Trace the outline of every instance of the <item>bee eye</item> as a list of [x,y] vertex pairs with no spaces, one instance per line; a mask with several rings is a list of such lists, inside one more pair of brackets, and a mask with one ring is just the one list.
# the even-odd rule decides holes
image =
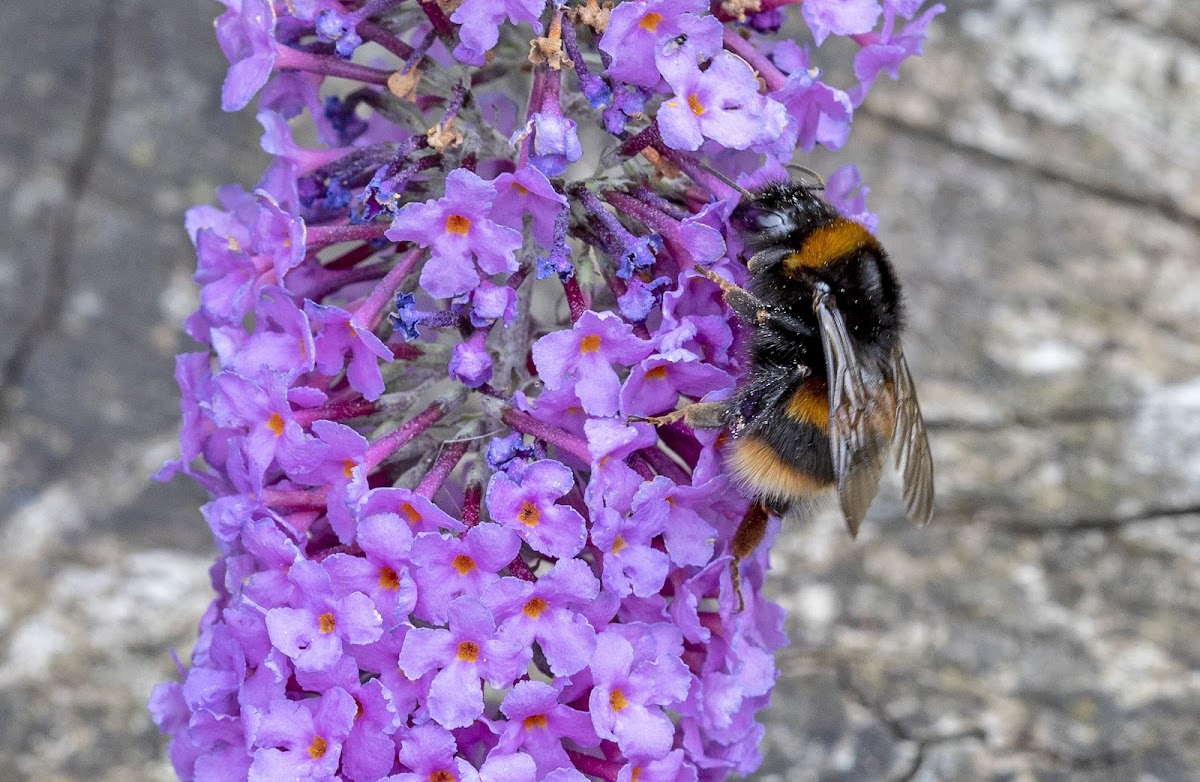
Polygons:
[[784,222],[783,218],[780,214],[772,212],[767,212],[756,217],[755,221],[759,230],[769,230],[778,228],[782,226]]

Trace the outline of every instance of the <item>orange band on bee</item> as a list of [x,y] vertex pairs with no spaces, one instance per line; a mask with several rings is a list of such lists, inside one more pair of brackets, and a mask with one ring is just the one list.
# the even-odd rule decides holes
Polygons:
[[803,242],[800,250],[783,257],[782,268],[785,274],[794,275],[799,274],[802,270],[823,267],[864,246],[879,252],[881,247],[875,237],[862,224],[841,218],[837,218],[830,223],[814,230]]
[[818,477],[802,471],[782,459],[766,441],[755,435],[736,439],[728,458],[729,465],[741,482],[763,496],[777,498],[798,498],[822,492],[833,484]]
[[790,418],[798,422],[812,424],[827,433],[829,425],[829,409],[828,386],[823,378],[813,378],[804,382],[791,396],[786,403],[785,414]]

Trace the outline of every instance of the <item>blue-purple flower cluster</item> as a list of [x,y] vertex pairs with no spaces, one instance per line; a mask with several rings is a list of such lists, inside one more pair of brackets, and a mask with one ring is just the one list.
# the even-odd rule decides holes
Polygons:
[[[697,264],[742,281],[741,239],[728,223],[738,195],[724,178],[749,186],[780,178],[795,149],[841,146],[872,81],[918,51],[937,4],[921,13],[921,0],[648,0],[556,4],[540,0],[224,0],[216,35],[231,64],[222,95],[225,110],[240,110],[258,96],[264,148],[275,158],[254,191],[222,187],[219,207],[192,208],[186,223],[197,250],[200,305],[185,327],[204,350],[179,356],[176,375],[184,396],[180,455],[160,475],[187,474],[213,495],[203,510],[221,554],[211,572],[215,595],[182,680],[158,686],[150,704],[183,780],[328,780],[416,782],[699,782],[754,771],[764,730],[755,720],[777,676],[771,651],[785,642],[782,610],[761,598],[767,545],[741,564],[742,611],[730,577],[730,539],[749,504],[723,470],[720,433],[638,422],[689,401],[730,395],[744,367],[746,333]],[[780,36],[792,4],[818,47],[829,36],[847,36],[859,46],[850,83],[836,88],[819,71],[820,50]],[[873,227],[857,172],[847,167],[829,179],[826,195],[849,216]]]

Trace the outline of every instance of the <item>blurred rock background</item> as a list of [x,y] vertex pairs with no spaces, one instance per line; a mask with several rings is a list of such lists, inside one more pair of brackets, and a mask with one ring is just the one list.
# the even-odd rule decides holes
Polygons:
[[[761,782],[952,780],[1169,782],[1200,779],[1200,77],[1200,19],[1192,0],[948,0],[951,9],[934,24],[925,59],[905,64],[900,82],[877,84],[846,149],[809,162],[823,171],[848,160],[861,166],[910,301],[908,355],[919,387],[938,467],[939,513],[927,530],[906,527],[892,488],[853,544],[831,517],[786,531],[774,548],[773,594],[789,608],[792,643],[778,656],[783,674],[770,712]],[[171,356],[187,346],[177,326],[193,305],[191,248],[182,230],[182,211],[228,180],[252,185],[265,163],[252,115],[222,115],[217,100],[225,65],[211,34],[216,3],[95,0],[64,4],[11,0],[0,9],[3,114],[0,126],[0,780],[169,780],[164,744],[143,709],[152,684],[173,674],[167,647],[188,649],[209,596],[210,543],[197,508],[205,497],[189,483],[151,484],[143,477],[174,453],[178,411]]]

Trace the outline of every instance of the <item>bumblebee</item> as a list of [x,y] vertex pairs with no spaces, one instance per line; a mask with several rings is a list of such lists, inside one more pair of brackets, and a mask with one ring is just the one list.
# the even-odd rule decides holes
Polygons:
[[899,281],[883,247],[863,225],[842,217],[821,196],[819,178],[817,186],[795,181],[770,185],[744,196],[732,219],[752,253],[746,263],[751,276],[747,291],[706,270],[700,270],[721,286],[728,305],[753,329],[748,373],[728,403],[696,403],[662,419],[682,418],[695,428],[727,428],[732,438],[725,460],[741,484],[758,500],[735,533],[733,551],[735,562],[749,555],[764,535],[769,511],[785,518],[803,514],[817,496],[834,491],[851,535],[855,535],[877,493],[886,456],[891,449],[902,481],[908,518],[923,524],[932,516],[933,468],[925,428],[901,345],[903,310]]

